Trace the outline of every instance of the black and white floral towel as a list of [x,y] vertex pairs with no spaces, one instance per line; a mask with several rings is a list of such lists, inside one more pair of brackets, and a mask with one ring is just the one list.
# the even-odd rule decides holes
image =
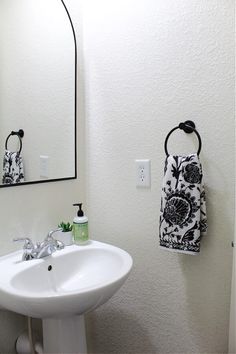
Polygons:
[[198,254],[200,251],[200,242],[202,234],[206,232],[207,228],[205,193],[204,189],[201,163],[197,154],[193,154],[186,156],[177,156],[169,155],[166,159],[163,182],[161,200],[160,223],[159,227],[160,231],[160,247],[172,251],[189,254]]
[[3,172],[2,183],[5,184],[14,184],[22,182],[24,182],[24,171],[22,158],[19,152],[12,152],[8,150],[5,150],[5,152],[3,160]]

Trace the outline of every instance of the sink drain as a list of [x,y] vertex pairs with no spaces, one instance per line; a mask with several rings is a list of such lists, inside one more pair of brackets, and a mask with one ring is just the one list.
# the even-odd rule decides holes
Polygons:
[[52,270],[52,266],[50,264],[48,267],[48,271],[51,271]]

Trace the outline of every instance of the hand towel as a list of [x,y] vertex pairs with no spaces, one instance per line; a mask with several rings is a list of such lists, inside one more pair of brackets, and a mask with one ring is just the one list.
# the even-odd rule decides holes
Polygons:
[[3,172],[2,183],[5,184],[14,184],[24,182],[24,171],[22,158],[19,152],[12,152],[8,150],[5,150],[5,152],[3,162]]
[[159,227],[160,247],[167,250],[189,254],[198,254],[200,251],[200,243],[202,235],[206,232],[207,228],[206,207],[205,194],[203,181],[202,168],[199,158],[197,154],[192,154],[185,156],[177,155],[179,156],[170,155],[166,158],[161,198],[160,222]]

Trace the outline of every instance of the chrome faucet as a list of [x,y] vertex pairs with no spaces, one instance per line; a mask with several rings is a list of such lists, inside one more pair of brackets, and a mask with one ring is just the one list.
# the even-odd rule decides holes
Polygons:
[[50,231],[44,241],[40,244],[38,244],[38,253],[36,258],[42,258],[52,254],[53,253],[58,250],[60,250],[64,248],[65,247],[63,243],[61,241],[54,239],[52,235],[57,232],[63,230],[61,228],[54,230]]
[[12,240],[15,242],[25,242],[23,247],[23,251],[24,251],[22,256],[22,260],[26,261],[28,260],[35,259],[36,257],[37,251],[36,253],[36,248],[30,238],[16,238]]
[[63,230],[60,228],[55,230],[50,231],[44,241],[40,243],[36,243],[36,245],[34,245],[30,238],[17,238],[12,240],[15,242],[21,241],[25,242],[23,248],[24,252],[23,253],[22,260],[25,261],[33,259],[37,259],[45,257],[50,255],[56,251],[59,250],[63,249],[65,246],[61,241],[54,239],[52,235],[57,232]]

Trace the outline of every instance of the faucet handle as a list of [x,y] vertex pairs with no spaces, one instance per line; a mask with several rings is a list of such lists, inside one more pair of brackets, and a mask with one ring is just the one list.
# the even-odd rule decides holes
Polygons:
[[31,239],[29,238],[17,238],[13,239],[13,242],[24,242],[23,250],[24,250],[22,257],[22,259],[23,261],[28,260],[35,258],[34,254],[35,252],[35,247]]
[[57,240],[55,240],[56,242],[56,246],[57,250],[61,250],[65,248],[65,244],[61,241]]
[[53,234],[57,232],[62,231],[62,228],[58,228],[58,229],[53,230],[49,232],[45,240],[47,242],[52,242],[58,251],[59,250],[60,250],[64,248],[65,247],[64,243],[60,241],[55,238],[53,238]]
[[57,228],[57,229],[49,231],[48,236],[47,234],[47,239],[51,239],[54,233],[61,231],[62,231],[62,228]]
[[24,249],[34,249],[34,245],[31,239],[27,237],[25,238],[15,238],[14,237],[13,242],[24,242],[23,250]]

